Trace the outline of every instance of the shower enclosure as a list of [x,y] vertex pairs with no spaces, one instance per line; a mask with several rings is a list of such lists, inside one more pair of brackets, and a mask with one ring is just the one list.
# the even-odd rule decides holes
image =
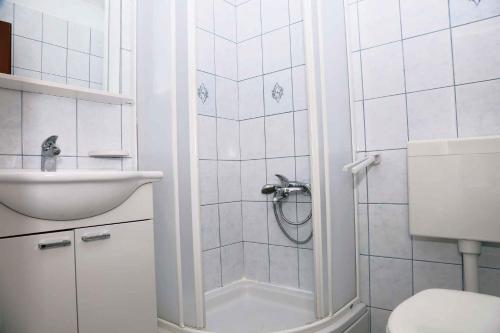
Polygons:
[[[157,77],[153,70],[138,72],[139,85],[152,86],[155,79],[163,82],[162,91],[144,92],[143,104],[152,108],[169,107],[171,112],[140,118],[139,155],[142,166],[164,169],[167,176],[155,198],[158,302],[160,327],[169,332],[190,332],[200,330],[211,332],[367,332],[366,307],[359,302],[354,181],[351,175],[342,171],[342,166],[352,161],[351,121],[344,5],[342,0],[205,0],[173,1],[146,4],[138,18],[157,20],[160,12],[168,13],[170,21],[156,24],[167,32],[168,46],[158,51],[168,64],[161,64],[169,79]],[[151,36],[142,49],[155,45],[160,40]],[[155,133],[168,136],[160,143],[151,141]],[[157,150],[168,152],[158,160]]]

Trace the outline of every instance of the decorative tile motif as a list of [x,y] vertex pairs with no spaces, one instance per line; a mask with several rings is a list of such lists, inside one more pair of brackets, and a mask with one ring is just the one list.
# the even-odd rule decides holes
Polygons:
[[209,96],[209,93],[205,85],[202,83],[198,89],[197,92],[198,96],[202,102],[204,104],[207,100]]
[[472,2],[477,6],[480,4],[481,0],[469,0]]
[[283,96],[284,92],[283,86],[282,88],[279,84],[280,83],[276,83],[272,91],[272,96],[274,100],[275,100],[278,104]]

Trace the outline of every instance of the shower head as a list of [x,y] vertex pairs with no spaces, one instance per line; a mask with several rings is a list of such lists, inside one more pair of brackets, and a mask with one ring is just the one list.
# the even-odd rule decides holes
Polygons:
[[267,184],[262,187],[261,192],[263,194],[272,194],[276,192],[277,188],[276,188],[277,186],[273,184]]

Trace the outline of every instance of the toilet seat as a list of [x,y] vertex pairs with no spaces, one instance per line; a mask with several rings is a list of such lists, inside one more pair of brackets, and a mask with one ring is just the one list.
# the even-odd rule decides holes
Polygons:
[[389,319],[387,327],[387,333],[500,333],[500,298],[486,295],[468,292],[442,289],[430,289],[421,292],[408,299],[399,305],[392,313]]

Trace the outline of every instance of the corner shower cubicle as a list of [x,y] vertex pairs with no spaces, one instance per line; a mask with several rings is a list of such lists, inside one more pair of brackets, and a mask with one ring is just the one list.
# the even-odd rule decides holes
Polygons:
[[[158,305],[160,325],[166,332],[305,332],[368,332],[367,308],[359,301],[358,284],[354,180],[351,173],[342,172],[342,167],[353,160],[346,32],[343,1],[252,0],[235,2],[222,0],[198,0],[172,3],[163,7],[173,20],[162,25],[167,29],[171,48],[162,50],[171,62],[164,67],[172,76],[165,85],[175,98],[163,100],[175,111],[152,118],[138,119],[144,133],[161,132],[170,134],[162,144],[168,156],[158,165],[151,147],[159,145],[139,138],[140,163],[165,170],[169,190],[159,189],[155,199],[157,220],[165,219],[167,223],[156,223]],[[139,82],[148,75],[139,69]],[[149,15],[159,8],[151,5]]]

